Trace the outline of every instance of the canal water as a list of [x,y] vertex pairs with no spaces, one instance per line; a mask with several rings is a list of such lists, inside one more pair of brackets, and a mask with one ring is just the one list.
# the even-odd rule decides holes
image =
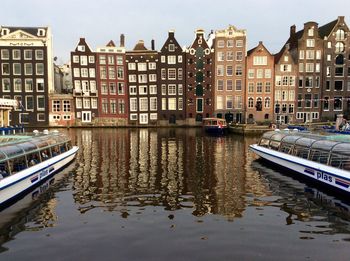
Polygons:
[[241,260],[350,260],[350,204],[322,189],[293,178],[288,172],[279,170],[260,160],[248,150],[248,146],[257,141],[259,137],[246,137],[236,136],[214,137],[205,135],[201,129],[71,129],[66,131],[80,148],[74,163],[11,207],[0,212],[0,260]]

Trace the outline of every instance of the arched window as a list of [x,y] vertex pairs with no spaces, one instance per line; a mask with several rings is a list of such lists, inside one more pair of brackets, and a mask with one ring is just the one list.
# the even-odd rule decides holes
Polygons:
[[340,42],[337,42],[335,46],[336,48],[336,52],[344,52],[345,48],[345,47],[344,43]]
[[335,60],[335,64],[339,65],[343,65],[344,63],[344,56],[342,54],[338,54],[340,55],[337,55]]
[[278,104],[275,104],[275,113],[277,113],[277,115],[280,111],[280,104],[276,103]]
[[261,98],[257,98],[256,106],[256,110],[258,111],[262,111],[262,99]]
[[265,120],[268,120],[269,118],[269,114],[265,114],[264,117]]
[[345,34],[344,30],[340,29],[339,28],[336,32],[336,38],[335,36],[336,40],[344,40],[345,38]]
[[265,98],[265,103],[264,104],[265,108],[270,108],[270,98],[268,97]]
[[248,106],[249,108],[253,108],[254,104],[254,99],[250,97],[248,100]]

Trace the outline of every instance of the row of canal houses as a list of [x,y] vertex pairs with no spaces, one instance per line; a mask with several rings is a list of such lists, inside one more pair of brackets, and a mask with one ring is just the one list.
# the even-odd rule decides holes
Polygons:
[[1,57],[0,91],[3,98],[17,99],[20,105],[11,115],[11,125],[22,124],[41,126],[75,125],[80,126],[118,126],[193,125],[200,124],[204,117],[221,117],[233,122],[249,123],[260,122],[300,123],[304,122],[333,121],[338,113],[350,117],[350,32],[342,15],[335,20],[321,27],[315,22],[306,22],[302,30],[297,31],[294,25],[290,27],[290,36],[277,54],[272,54],[261,41],[253,49],[247,50],[247,38],[246,31],[230,26],[226,29],[213,31],[207,36],[203,30],[196,30],[194,41],[188,46],[182,48],[176,39],[174,31],[169,31],[168,37],[160,50],[156,50],[154,40],[151,41],[151,47],[147,48],[144,41],[139,41],[132,50],[126,50],[124,34],[120,36],[120,41],[118,46],[112,41],[94,51],[88,44],[85,39],[81,38],[71,56],[70,64],[59,66],[53,64],[52,40],[49,27],[33,28],[1,27],[0,43]]

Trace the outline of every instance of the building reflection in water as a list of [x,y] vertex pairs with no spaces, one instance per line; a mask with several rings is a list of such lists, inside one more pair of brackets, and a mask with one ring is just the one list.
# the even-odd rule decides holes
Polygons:
[[[76,130],[77,145],[81,146],[77,158],[78,166],[74,182],[74,200],[80,204],[80,211],[84,212],[96,207],[102,207],[109,210],[125,211],[127,207],[134,206],[142,207],[147,205],[162,206],[167,210],[190,208],[193,215],[200,216],[210,213],[220,214],[230,219],[241,217],[246,205],[245,196],[247,192],[254,193],[258,190],[265,191],[265,187],[252,177],[246,176],[248,146],[245,139],[239,136],[215,137],[204,135],[201,129],[106,129]],[[255,184],[247,184],[247,180]]]

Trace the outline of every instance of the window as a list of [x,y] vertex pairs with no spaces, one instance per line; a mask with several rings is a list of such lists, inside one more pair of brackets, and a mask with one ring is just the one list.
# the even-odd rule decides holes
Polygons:
[[171,68],[173,69],[168,69],[168,79],[171,80],[175,80],[176,78],[176,69],[175,69]]
[[257,78],[263,78],[263,69],[257,69]]
[[39,75],[43,75],[44,73],[44,64],[42,63],[37,63],[36,66],[36,74]]
[[309,47],[314,47],[315,45],[315,40],[313,39],[307,39],[306,46]]
[[136,82],[137,80],[136,75],[129,75],[129,82]]
[[220,49],[221,48],[225,47],[225,41],[223,40],[218,40],[217,45]]
[[[93,56],[89,56],[88,59],[89,59],[89,63],[95,63],[95,57]],[[79,62],[79,61],[78,60],[78,62]]]
[[110,94],[116,94],[116,86],[115,82],[110,82],[109,85],[109,90]]
[[226,90],[229,91],[233,90],[233,81],[231,80],[227,80],[226,83]]
[[175,45],[174,44],[170,44],[168,45],[168,49],[170,52],[174,52],[175,50]]
[[150,110],[153,111],[157,111],[157,97],[151,97],[150,100]]
[[32,50],[24,50],[24,59],[27,60],[32,60]]
[[216,95],[216,109],[218,110],[222,110],[223,108],[223,97],[218,95],[217,97]]
[[323,109],[324,111],[328,111],[329,109],[329,97],[324,97],[323,105]]
[[20,113],[19,118],[20,123],[23,124],[29,124],[29,114],[27,113]]
[[157,94],[157,86],[155,85],[150,85],[149,88],[149,94]]
[[334,97],[334,110],[341,111],[342,109],[342,97]]
[[118,99],[118,113],[120,114],[124,114],[125,112],[125,101],[122,99]]
[[183,98],[178,98],[178,110],[183,110]]
[[266,108],[270,108],[270,105],[271,101],[269,97],[266,97],[264,103],[264,107]]
[[334,81],[334,90],[337,91],[342,91],[343,89],[343,81]]
[[318,108],[319,100],[318,94],[314,94],[313,101],[313,106],[314,108]]
[[230,51],[226,52],[226,57],[227,61],[233,61],[234,56],[234,52],[233,51]]
[[314,72],[314,64],[312,63],[306,63],[306,69],[305,67],[306,71],[307,72]]
[[306,53],[306,59],[314,59],[315,56],[313,55],[315,54],[314,50],[307,50]]
[[88,98],[83,98],[83,108],[86,109],[90,109],[90,99]]
[[224,76],[224,66],[222,65],[218,65],[217,68],[217,76]]
[[237,51],[236,54],[236,61],[242,61],[243,59],[243,52],[241,51]]
[[254,83],[253,82],[249,82],[248,85],[248,93],[254,93]]
[[336,52],[340,53],[338,52],[344,52],[345,48],[345,47],[344,43],[340,42],[337,42],[335,46],[336,50]]
[[139,101],[140,111],[148,111],[148,98],[139,98]]
[[169,84],[168,87],[168,95],[176,95],[176,85],[174,84]]
[[130,98],[130,111],[137,111],[137,98]]
[[140,95],[144,95],[147,94],[147,85],[142,85],[140,86],[139,87],[139,93]]
[[178,68],[178,80],[182,80],[183,78],[183,69],[182,68]]
[[113,65],[115,64],[115,60],[113,55],[108,55],[107,59],[108,63],[108,64]]
[[55,112],[60,112],[61,110],[61,104],[60,100],[53,100],[52,103],[52,111]]
[[171,110],[176,110],[176,98],[168,98],[168,110],[173,111]]
[[304,70],[304,64],[303,63],[299,63],[299,72],[303,72]]
[[321,52],[322,51],[318,50],[316,52],[316,59],[319,60],[321,59]]
[[254,78],[254,74],[255,70],[253,69],[249,69],[248,72],[248,78]]
[[17,92],[22,92],[22,83],[21,79],[17,78],[15,79],[14,80],[14,91]]
[[25,79],[25,91],[28,92],[32,92],[33,90],[33,80],[31,79]]
[[242,89],[242,81],[240,80],[236,80],[236,89],[235,87],[236,91],[241,91]]
[[253,65],[267,65],[267,56],[254,56],[253,61]]
[[115,79],[116,77],[115,73],[115,69],[114,66],[109,66],[108,69],[108,78],[111,79]]
[[265,78],[269,79],[270,77],[271,79],[271,69],[265,69]]
[[168,65],[169,64],[176,64],[176,56],[174,55],[169,55],[167,58]]
[[235,75],[238,76],[242,76],[242,66],[241,65],[237,65],[236,68]]
[[87,78],[88,76],[88,69],[86,68],[81,68],[81,77]]
[[183,58],[182,55],[178,55],[178,63],[182,63]]
[[20,60],[21,58],[21,51],[17,49],[13,49],[15,50],[12,50],[13,60]]
[[236,47],[243,47],[243,40],[236,40]]
[[147,71],[147,64],[145,63],[139,63],[137,64],[138,70],[139,71]]
[[235,107],[238,109],[242,109],[242,96],[238,95],[236,95],[235,98]]
[[83,55],[84,56],[80,56],[80,64],[84,66],[86,66],[88,63],[87,56]]
[[304,59],[304,50],[300,50],[299,53],[299,59]]
[[232,39],[228,39],[230,40],[227,40],[227,47],[232,48],[230,47],[234,47],[234,41]]
[[25,99],[26,106],[26,110],[34,110],[34,97],[32,96],[26,96]]
[[266,93],[270,93],[271,91],[271,82],[265,82],[265,91]]
[[263,86],[262,82],[258,82],[256,88],[256,92],[258,93],[262,93],[262,84]]
[[151,70],[155,70],[156,68],[156,63],[154,62],[149,62],[148,64],[148,68]]
[[311,94],[305,94],[305,108],[311,108]]
[[165,84],[162,84],[161,89],[161,91],[162,95],[166,95],[167,93],[166,89],[167,89]]
[[136,64],[134,63],[128,63],[128,69],[131,70],[136,70]]
[[35,50],[35,56],[37,60],[43,60],[44,58],[44,51],[42,50]]
[[233,109],[233,97],[231,95],[227,95],[229,96],[226,96],[226,109]]
[[224,61],[225,59],[225,53],[223,52],[218,52],[217,55],[217,61]]
[[43,96],[37,96],[37,108],[38,112],[39,110],[41,111],[45,110],[45,97]]
[[37,79],[36,82],[36,88],[38,92],[43,92],[44,90],[44,79]]
[[337,41],[342,40],[346,39],[345,38],[345,34],[344,30],[340,29],[339,28],[336,32],[335,38]]
[[108,112],[108,100],[105,98],[103,98],[102,101],[102,112],[103,114],[107,114]]
[[82,107],[82,99],[80,98],[76,98],[76,108],[81,109]]
[[70,112],[71,110],[71,104],[69,100],[63,100],[63,111],[66,112]]
[[21,75],[21,64],[19,63],[14,63],[13,66],[13,71],[14,75]]
[[149,77],[149,81],[152,82],[156,82],[157,78],[156,76],[158,75],[155,74],[150,74]]
[[123,56],[119,56],[119,55],[115,58],[117,58],[117,65],[123,65],[124,61],[123,60]]
[[10,64],[8,63],[2,63],[1,67],[2,69],[2,75],[9,75],[10,73]]
[[9,60],[9,50],[7,49],[2,49],[1,52],[1,59],[4,60]]
[[233,74],[233,68],[230,64],[229,66],[226,66],[226,75],[228,76],[232,76]]
[[104,55],[100,55],[99,58],[99,62],[101,65],[105,65],[106,63],[106,56]]
[[313,77],[311,77],[307,76],[305,79],[305,87],[313,87]]
[[118,94],[120,95],[124,95],[125,93],[124,87],[124,83],[120,82],[118,82]]

